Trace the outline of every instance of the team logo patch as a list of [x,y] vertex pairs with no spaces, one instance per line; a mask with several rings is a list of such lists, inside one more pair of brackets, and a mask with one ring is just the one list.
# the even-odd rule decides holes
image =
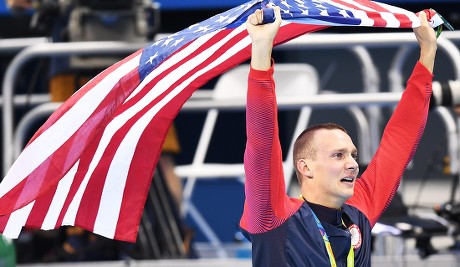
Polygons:
[[351,245],[352,245],[354,250],[356,250],[360,248],[362,244],[362,236],[359,228],[356,224],[352,224],[348,229],[351,235]]

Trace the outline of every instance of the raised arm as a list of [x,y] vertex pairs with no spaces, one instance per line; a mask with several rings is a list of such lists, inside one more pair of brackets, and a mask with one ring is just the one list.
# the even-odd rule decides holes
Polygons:
[[401,178],[407,165],[413,157],[425,127],[428,113],[429,103],[432,87],[432,75],[437,47],[435,33],[428,23],[426,12],[420,12],[421,27],[414,29],[415,35],[420,46],[420,57],[415,67],[400,101],[397,106],[384,131],[380,145],[366,170],[356,184],[354,196],[347,203],[359,208],[368,218],[373,226],[376,223],[383,211],[390,203],[395,192],[399,186]]
[[262,10],[258,10],[254,13],[249,16],[246,24],[248,32],[251,38],[252,43],[251,52],[251,67],[255,70],[259,70],[266,71],[270,69],[272,64],[271,59],[272,51],[273,47],[273,43],[278,31],[282,20],[280,14],[279,7],[275,7],[275,21],[272,23],[264,24],[262,25],[263,18],[263,14]]
[[251,233],[262,233],[278,226],[291,214],[294,208],[290,206],[290,202],[285,190],[281,148],[278,133],[277,106],[275,92],[275,86],[273,78],[273,69],[271,57],[274,39],[281,23],[280,9],[276,6],[275,11],[276,20],[272,23],[262,25],[262,11],[258,10],[248,18],[247,28],[252,40],[252,53],[250,74],[248,80],[247,109],[246,113],[247,133],[247,141],[244,160],[246,177],[245,188],[245,202],[243,215],[240,223],[241,227]]

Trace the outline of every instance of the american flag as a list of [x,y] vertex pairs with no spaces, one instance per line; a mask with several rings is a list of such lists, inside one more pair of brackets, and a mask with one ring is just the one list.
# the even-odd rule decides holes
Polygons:
[[419,19],[414,13],[388,5],[364,0],[275,0],[269,1],[253,0],[157,41],[134,53],[103,71],[79,90],[54,113],[35,134],[11,167],[0,185],[0,232],[9,237],[17,238],[23,226],[44,229],[54,229],[64,225],[78,226],[108,238],[132,242],[136,240],[140,220],[151,181],[168,128],[184,103],[194,91],[211,79],[242,62],[250,58],[250,43],[245,24],[248,15],[268,4],[281,6],[283,22],[274,44],[278,45],[303,34],[336,25],[408,28],[419,27]]

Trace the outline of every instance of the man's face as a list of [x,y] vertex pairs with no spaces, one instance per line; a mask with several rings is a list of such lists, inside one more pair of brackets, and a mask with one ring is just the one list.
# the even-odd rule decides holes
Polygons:
[[340,130],[331,130],[321,129],[316,132],[312,143],[316,151],[316,155],[315,160],[309,160],[308,163],[310,171],[310,178],[314,185],[315,195],[318,203],[324,205],[331,207],[341,207],[343,203],[353,195],[354,187],[357,175],[359,171],[357,160],[357,150],[349,135]]

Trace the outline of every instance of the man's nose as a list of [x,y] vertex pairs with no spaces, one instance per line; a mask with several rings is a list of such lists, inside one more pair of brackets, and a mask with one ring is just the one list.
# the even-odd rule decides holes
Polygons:
[[353,170],[353,171],[358,169],[359,168],[359,164],[357,162],[355,158],[351,157],[350,158],[349,162],[347,162],[346,168],[349,170]]

